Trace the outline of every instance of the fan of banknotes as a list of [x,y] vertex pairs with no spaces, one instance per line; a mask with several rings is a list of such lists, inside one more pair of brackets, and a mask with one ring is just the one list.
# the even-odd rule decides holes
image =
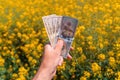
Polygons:
[[49,36],[49,40],[50,42],[52,47],[54,48],[56,44],[58,39],[63,39],[64,41],[64,45],[62,51],[62,55],[65,59],[66,58],[69,52],[70,48],[71,45],[74,38],[74,33],[75,33],[78,22],[78,21],[77,19],[66,16],[60,16],[53,14],[52,15],[44,16],[42,17],[45,28],[47,32],[48,38]]

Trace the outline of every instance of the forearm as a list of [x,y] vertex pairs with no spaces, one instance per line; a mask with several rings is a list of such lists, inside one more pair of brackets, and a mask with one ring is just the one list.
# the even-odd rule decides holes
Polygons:
[[39,69],[36,74],[32,80],[51,80],[54,76],[56,73],[57,65],[58,67],[61,58],[60,54],[61,56],[62,45],[63,47],[63,41],[61,40],[60,39],[56,45],[55,49],[49,45],[47,45],[46,44],[45,49],[43,57],[43,60],[41,64]]
[[52,73],[50,73],[52,69],[49,69],[49,67],[45,67],[44,61],[43,61],[40,66],[36,74],[32,80],[51,80],[52,79],[51,74]]
[[47,70],[43,69],[42,71],[41,68],[40,68],[32,80],[51,80],[50,75],[49,75]]

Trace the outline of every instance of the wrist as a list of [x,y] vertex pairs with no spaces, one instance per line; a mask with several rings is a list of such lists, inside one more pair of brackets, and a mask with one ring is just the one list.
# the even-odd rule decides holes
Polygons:
[[49,72],[47,69],[41,66],[38,70],[36,74],[32,80],[51,80]]
[[43,65],[42,63],[38,71],[38,76],[37,80],[51,80],[51,73],[49,72],[50,70],[44,66]]
[[40,69],[38,77],[38,80],[50,80],[50,75],[49,75],[47,70],[45,69]]

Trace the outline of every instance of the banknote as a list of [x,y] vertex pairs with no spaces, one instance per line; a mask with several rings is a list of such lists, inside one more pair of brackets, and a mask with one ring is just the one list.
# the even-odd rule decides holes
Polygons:
[[77,19],[65,16],[63,16],[61,25],[60,29],[61,27],[60,31],[61,29],[59,36],[60,34],[60,38],[64,40],[64,47],[62,51],[62,56],[67,57],[68,54],[73,40],[74,38],[74,36],[78,22],[78,20]]
[[54,48],[58,40],[58,39],[62,39],[64,41],[64,45],[62,51],[62,55],[65,59],[66,58],[68,53],[69,53],[70,47],[74,38],[74,36],[76,29],[78,21],[77,19],[66,16],[60,16],[53,14],[54,15],[50,15],[42,17],[43,21],[44,24],[46,29],[47,33],[48,36],[52,47]]
[[50,42],[53,48],[54,47],[55,47],[56,44],[58,39],[58,35],[60,31],[59,32],[61,25],[62,16],[58,16],[54,14],[52,15],[50,15],[42,17],[45,28]]
[[60,32],[61,37],[66,39],[73,38],[75,32],[78,22],[78,20],[77,19],[65,16],[63,16],[61,26],[61,34]]

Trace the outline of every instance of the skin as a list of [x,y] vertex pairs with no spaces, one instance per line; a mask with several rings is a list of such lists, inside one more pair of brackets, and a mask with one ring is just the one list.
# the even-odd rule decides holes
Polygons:
[[[63,57],[61,56],[61,52],[63,45],[63,40],[58,40],[58,41],[55,48],[53,48],[49,45],[48,44],[45,46],[43,58],[42,62],[39,68],[37,73],[32,80],[51,80],[56,73],[57,66],[60,66],[61,65],[63,61]],[[69,54],[68,57],[68,59],[71,59],[72,58]]]

